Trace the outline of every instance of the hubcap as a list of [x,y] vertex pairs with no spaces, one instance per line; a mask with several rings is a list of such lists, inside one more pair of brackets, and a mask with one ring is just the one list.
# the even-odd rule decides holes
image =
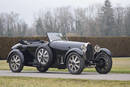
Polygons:
[[10,64],[13,70],[18,70],[20,66],[20,57],[17,55],[13,55],[11,58],[10,62],[12,62]]
[[104,55],[104,57],[103,55],[99,61],[99,65],[98,65],[102,72],[103,71],[104,71],[108,69],[109,67],[109,60],[108,56]]
[[49,55],[47,50],[43,48],[41,48],[38,52],[37,56],[38,60],[41,64],[46,64],[47,63],[49,59]]
[[104,67],[105,65],[105,60],[101,59],[100,58],[99,65],[100,67]]
[[77,55],[74,55],[70,56],[70,57],[68,61],[68,67],[69,67],[71,71],[75,72],[79,70],[80,68],[80,61],[78,56]]

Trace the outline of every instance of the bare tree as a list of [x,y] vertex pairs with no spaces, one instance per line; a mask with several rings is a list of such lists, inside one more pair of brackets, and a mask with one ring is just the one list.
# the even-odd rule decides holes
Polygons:
[[114,17],[115,25],[115,29],[114,33],[115,31],[114,35],[117,36],[119,36],[122,35],[120,36],[125,35],[126,30],[125,29],[125,19],[126,13],[126,9],[122,7],[116,7],[114,10]]
[[53,32],[54,30],[54,21],[55,21],[53,17],[51,12],[49,11],[45,12],[42,12],[38,17],[35,22],[35,26],[37,34],[40,35],[45,35],[47,31],[48,32]]
[[19,20],[19,15],[15,13],[11,12],[10,14],[4,13],[1,14],[0,19],[0,26],[1,36],[10,36],[8,37],[17,36],[24,36],[27,28],[27,24],[23,21],[20,19]]
[[130,36],[130,6],[129,8],[128,6],[126,15],[125,20],[125,35]]
[[55,18],[57,25],[56,23],[57,27],[57,28],[59,31],[60,32],[64,33],[64,34],[72,31],[73,29],[74,31],[74,26],[73,22],[74,20],[72,14],[70,10],[72,10],[68,7],[63,7],[61,8],[57,8],[54,13],[55,14]]
[[4,26],[4,21],[2,15],[0,15],[0,36],[3,36],[4,34],[4,27],[3,24]]
[[46,11],[42,12],[42,15],[38,16],[35,21],[35,25],[36,31],[38,35],[45,35],[46,32],[60,32],[65,34],[68,33],[74,33],[84,36],[120,36],[129,35],[129,30],[130,24],[129,20],[130,12],[129,7],[128,9],[121,7],[112,8],[111,2],[109,0],[105,0],[104,6],[102,7],[98,5],[89,7],[87,8],[76,8],[76,9],[68,7],[64,7],[53,9],[53,11],[51,10]]

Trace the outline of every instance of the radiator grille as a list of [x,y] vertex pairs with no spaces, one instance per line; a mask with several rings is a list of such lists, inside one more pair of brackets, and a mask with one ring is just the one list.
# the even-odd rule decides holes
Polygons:
[[93,58],[94,50],[92,45],[90,43],[87,47],[87,49],[86,56],[88,61],[93,60],[95,60]]

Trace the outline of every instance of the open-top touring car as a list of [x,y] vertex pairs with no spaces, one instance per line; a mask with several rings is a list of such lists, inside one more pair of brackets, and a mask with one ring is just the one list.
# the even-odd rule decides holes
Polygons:
[[91,43],[87,42],[88,43],[71,41],[66,40],[62,34],[60,33],[47,33],[47,36],[49,41],[35,40],[20,40],[16,45],[12,46],[11,51],[9,54],[7,58],[7,61],[12,72],[21,72],[24,66],[31,66],[36,67],[39,72],[46,72],[50,67],[53,68],[63,69],[68,68],[68,71],[72,74],[80,74],[83,70],[84,68],[89,67],[95,67],[97,72],[101,74],[104,74],[109,73],[112,67],[112,62],[111,53],[108,49],[104,48],[100,48],[98,45],[94,46]]

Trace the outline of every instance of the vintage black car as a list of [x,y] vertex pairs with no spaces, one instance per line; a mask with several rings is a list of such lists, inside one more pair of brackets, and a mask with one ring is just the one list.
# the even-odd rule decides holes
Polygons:
[[109,73],[112,67],[112,57],[111,53],[108,49],[104,48],[100,48],[98,45],[94,46],[89,42],[85,43],[83,42],[79,42],[69,41],[60,33],[47,33],[47,36],[49,40],[47,43],[47,41],[37,40],[21,40],[15,45],[11,48],[11,52],[9,54],[7,58],[7,61],[12,72],[21,72],[24,66],[31,66],[36,67],[39,72],[45,72],[49,69],[47,68],[53,68],[64,69],[68,68],[68,71],[72,74],[80,74],[83,70],[84,68],[89,67],[95,67],[97,72],[101,74],[104,74]]

